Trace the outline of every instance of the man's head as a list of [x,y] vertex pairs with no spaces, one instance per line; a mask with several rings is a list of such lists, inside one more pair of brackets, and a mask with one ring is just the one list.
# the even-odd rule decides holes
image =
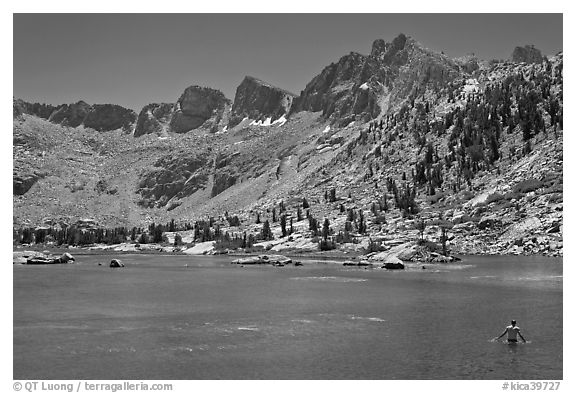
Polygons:
[[512,327],[513,326],[517,325],[516,324],[516,320],[511,320]]

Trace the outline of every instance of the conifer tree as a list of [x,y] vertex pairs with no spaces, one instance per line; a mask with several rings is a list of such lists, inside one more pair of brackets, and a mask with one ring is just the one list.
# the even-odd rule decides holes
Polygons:
[[285,214],[282,214],[280,217],[280,222],[282,234],[282,238],[283,237],[287,236],[287,230],[286,226],[287,222],[287,219]]
[[330,232],[330,223],[328,219],[329,218],[325,218],[323,225],[322,234],[324,240],[326,242]]
[[274,238],[271,230],[270,225],[268,220],[265,220],[261,232],[261,236],[263,240],[271,240]]
[[331,202],[335,202],[336,200],[336,189],[334,188],[333,187],[330,191],[329,197],[329,201]]
[[358,216],[358,233],[361,234],[365,234],[367,229],[365,223],[362,209],[359,209]]

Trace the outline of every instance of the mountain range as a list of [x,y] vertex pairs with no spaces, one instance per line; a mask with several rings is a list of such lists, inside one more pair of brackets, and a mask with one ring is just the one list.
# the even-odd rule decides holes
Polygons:
[[[275,211],[295,219],[306,198],[309,215],[330,221],[332,234],[350,230],[367,241],[376,238],[392,243],[414,235],[416,221],[450,222],[451,245],[462,253],[532,253],[562,255],[562,205],[563,53],[548,57],[532,46],[513,48],[510,60],[481,60],[472,55],[455,59],[423,47],[414,39],[401,34],[389,42],[378,38],[368,55],[351,52],[320,71],[298,95],[248,75],[238,86],[233,102],[218,90],[198,85],[188,86],[174,103],[149,103],[138,113],[117,105],[80,102],[55,106],[13,99],[13,192],[14,228],[66,226],[87,218],[104,227],[145,227],[153,222],[191,222],[213,218],[232,232],[260,232],[259,220],[269,219],[276,234],[280,229]],[[366,215],[368,230],[359,232],[356,211]],[[304,220],[295,222],[296,232],[311,238]],[[242,225],[232,227],[226,217],[237,215]],[[438,238],[438,228],[428,227],[428,237]]]

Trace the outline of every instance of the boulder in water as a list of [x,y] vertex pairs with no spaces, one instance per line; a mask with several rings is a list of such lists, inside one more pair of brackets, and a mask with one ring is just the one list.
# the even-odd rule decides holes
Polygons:
[[125,266],[121,260],[117,259],[112,259],[110,263],[110,268],[116,268],[125,267]]
[[75,261],[75,259],[72,255],[68,253],[64,253],[62,256],[55,258],[44,255],[35,255],[27,259],[27,264],[37,265],[52,264],[64,264],[71,263]]
[[384,262],[383,268],[390,270],[400,270],[405,268],[404,262],[397,257],[395,256],[389,256]]
[[62,262],[60,263],[66,263],[75,262],[75,258],[69,253],[64,253],[60,258],[60,259]]

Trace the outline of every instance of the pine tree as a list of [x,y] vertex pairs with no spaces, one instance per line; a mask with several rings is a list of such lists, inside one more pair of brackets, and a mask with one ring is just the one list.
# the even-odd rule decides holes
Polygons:
[[360,208],[359,210],[358,215],[358,233],[361,234],[365,234],[367,229],[366,226],[364,219],[363,212]]
[[280,222],[282,234],[282,238],[283,237],[287,236],[287,230],[286,226],[287,222],[287,219],[285,214],[284,214],[280,216]]
[[347,217],[347,221],[352,222],[355,220],[355,216],[354,211],[352,208],[348,210]]
[[334,188],[333,187],[330,191],[329,197],[329,201],[331,202],[335,202],[336,200],[336,189]]
[[310,215],[308,218],[309,224],[309,228],[314,236],[316,236],[318,231],[318,223],[316,219]]
[[263,240],[271,240],[274,238],[271,230],[270,225],[268,220],[266,220],[263,225],[261,232],[261,236]]
[[153,232],[152,231],[153,237],[152,243],[162,243],[163,239],[163,226],[161,225],[157,225],[159,226],[155,226]]
[[330,223],[328,219],[329,218],[325,218],[323,225],[322,234],[324,240],[326,242],[330,232]]
[[422,219],[419,220],[414,223],[415,227],[415,229],[417,229],[420,234],[420,241],[421,243],[424,242],[424,232],[427,225],[426,226],[426,221]]
[[141,244],[145,244],[149,243],[149,238],[147,233],[145,232],[143,232],[140,237],[139,239],[139,243]]

